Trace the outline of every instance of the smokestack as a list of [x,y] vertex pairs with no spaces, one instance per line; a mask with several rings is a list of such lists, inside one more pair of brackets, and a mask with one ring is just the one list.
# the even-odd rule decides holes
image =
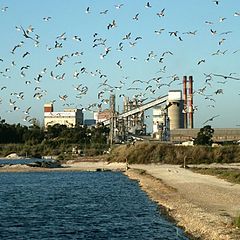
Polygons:
[[188,109],[187,94],[187,76],[183,76],[183,95],[184,105],[183,109],[184,113],[183,112],[184,118],[184,128],[187,128],[188,126]]
[[193,77],[191,76],[189,76],[189,128],[193,128]]

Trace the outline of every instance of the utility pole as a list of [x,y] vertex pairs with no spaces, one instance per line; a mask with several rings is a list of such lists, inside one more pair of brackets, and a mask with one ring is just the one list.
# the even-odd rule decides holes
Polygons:
[[112,148],[114,135],[115,121],[115,95],[113,94],[111,95],[110,96],[110,132],[109,136],[110,148]]

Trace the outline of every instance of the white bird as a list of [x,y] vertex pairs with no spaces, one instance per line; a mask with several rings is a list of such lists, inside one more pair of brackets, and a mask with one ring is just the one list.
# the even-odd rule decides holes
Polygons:
[[139,20],[139,13],[137,13],[133,18],[133,20],[137,20],[135,21]]
[[203,124],[204,125],[209,122],[214,120],[214,119],[219,116],[221,115],[218,115],[214,116],[205,121]]
[[162,17],[165,15],[164,11],[165,13],[165,8],[163,8],[158,14],[157,12],[157,16]]
[[219,20],[219,22],[224,22],[222,21],[226,20],[226,17],[220,17]]
[[47,16],[48,17],[43,17],[44,22],[45,21],[47,21],[51,20],[51,17]]
[[151,2],[147,2],[145,6],[147,8],[151,8],[152,7],[150,3]]
[[124,4],[119,4],[115,5],[115,7],[116,9],[120,9]]
[[120,59],[117,63],[117,65],[121,70],[123,68],[121,64],[121,63]]
[[87,7],[85,11],[85,13],[88,13],[86,14],[90,13],[90,7]]

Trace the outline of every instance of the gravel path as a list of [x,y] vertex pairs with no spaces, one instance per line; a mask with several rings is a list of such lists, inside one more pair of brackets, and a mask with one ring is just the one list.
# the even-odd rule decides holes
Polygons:
[[[233,218],[240,215],[240,185],[230,183],[212,176],[198,174],[175,165],[159,165],[153,164],[151,165],[135,164],[130,166],[130,170],[125,173],[132,179],[139,180],[141,187],[148,193],[150,197],[168,210],[168,214],[174,218],[180,226],[186,229],[186,231],[196,237],[196,238],[213,240],[214,239],[240,239],[240,231],[233,224]],[[147,174],[141,174],[135,169],[145,170]]]

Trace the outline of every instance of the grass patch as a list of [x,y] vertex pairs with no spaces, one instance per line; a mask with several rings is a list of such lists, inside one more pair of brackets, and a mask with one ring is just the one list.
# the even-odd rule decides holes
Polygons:
[[236,227],[240,228],[240,215],[236,217],[234,223]]
[[[228,181],[232,183],[235,183],[240,184],[240,169],[228,168],[203,168],[193,167],[190,169],[194,172],[195,172],[207,175],[212,175],[217,177]],[[239,218],[239,223],[240,221],[240,216]]]

